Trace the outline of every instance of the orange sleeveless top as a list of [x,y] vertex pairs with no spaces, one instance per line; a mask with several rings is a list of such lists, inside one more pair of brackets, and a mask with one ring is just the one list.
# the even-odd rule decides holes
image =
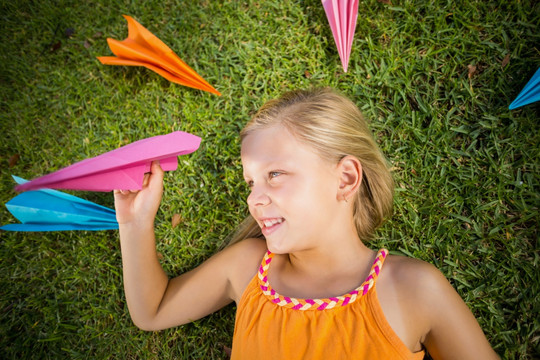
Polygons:
[[368,277],[359,287],[345,295],[323,299],[298,299],[279,295],[270,285],[267,280],[267,274],[273,255],[269,250],[264,257],[258,272],[250,282],[243,294],[238,305],[233,339],[231,360],[310,359],[408,359],[412,360],[423,359],[424,351],[412,353],[392,330],[385,317],[377,299],[375,284],[388,252],[384,248],[378,252]]

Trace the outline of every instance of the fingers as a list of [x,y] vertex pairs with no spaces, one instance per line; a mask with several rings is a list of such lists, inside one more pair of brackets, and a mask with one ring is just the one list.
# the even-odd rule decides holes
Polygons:
[[144,174],[142,185],[142,189],[138,190],[114,190],[114,196],[116,213],[118,222],[123,224],[134,223],[153,223],[155,217],[158,210],[163,192],[163,184],[164,172],[161,168],[158,161],[153,162],[149,173]]
[[151,167],[151,174],[146,174],[152,176],[148,176],[146,185],[155,190],[160,190],[163,186],[164,171],[162,169],[160,165],[159,161],[153,161]]
[[117,189],[113,190],[114,195],[128,195],[134,193],[136,193],[140,190],[122,190]]
[[144,188],[148,185],[151,173],[145,173],[143,179],[142,187]]
[[157,176],[163,177],[164,173],[163,169],[161,167],[159,160],[155,160],[157,161],[153,161],[151,165],[151,173],[154,174],[159,175]]
[[[159,189],[162,185],[164,176],[164,172],[160,165],[159,160],[152,162],[150,172],[144,174],[142,185],[143,189],[147,187],[151,184],[154,189]],[[114,195],[127,195],[139,192],[139,190],[135,190],[115,189],[113,191]]]

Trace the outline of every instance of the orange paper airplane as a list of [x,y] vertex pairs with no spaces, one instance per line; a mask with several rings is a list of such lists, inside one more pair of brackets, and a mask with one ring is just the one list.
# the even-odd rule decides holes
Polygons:
[[107,56],[97,58],[101,63],[107,65],[143,66],[157,73],[172,82],[186,86],[207,91],[218,95],[222,95],[182,60],[164,43],[130,16],[124,15],[128,23],[128,37],[122,41],[108,38],[107,41],[111,50],[117,57]]

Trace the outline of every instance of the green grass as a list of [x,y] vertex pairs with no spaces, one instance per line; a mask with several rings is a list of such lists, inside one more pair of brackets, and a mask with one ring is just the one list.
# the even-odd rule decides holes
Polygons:
[[[0,200],[4,203],[15,196],[11,174],[31,179],[139,139],[182,129],[204,138],[199,152],[181,158],[180,170],[166,174],[164,199],[155,226],[165,269],[172,277],[202,262],[218,249],[246,213],[246,189],[242,183],[238,131],[260,105],[288,89],[329,84],[350,96],[371,120],[371,126],[394,169],[397,190],[393,218],[384,225],[371,245],[422,259],[439,266],[471,308],[497,352],[505,359],[539,358],[539,234],[540,132],[538,103],[512,111],[507,107],[540,65],[540,6],[533,0],[491,1],[393,1],[391,6],[375,0],[360,1],[358,22],[348,73],[343,73],[321,1],[156,1],[133,2],[119,1],[71,1],[0,1],[0,30],[4,38],[0,46],[0,162]],[[123,295],[118,235],[115,230],[98,232],[0,233],[0,355],[7,359],[32,358],[149,358],[224,359],[223,346],[230,346],[234,320],[233,306],[189,325],[160,332],[142,332],[132,325]],[[123,39],[128,33],[122,14],[129,14],[155,34],[222,93],[221,97],[173,84],[145,68],[102,66],[95,56],[111,55],[105,38]],[[111,193],[71,192],[86,199],[112,207]],[[0,213],[1,224],[16,222],[5,208]],[[173,229],[170,218],[181,213],[182,223]]]

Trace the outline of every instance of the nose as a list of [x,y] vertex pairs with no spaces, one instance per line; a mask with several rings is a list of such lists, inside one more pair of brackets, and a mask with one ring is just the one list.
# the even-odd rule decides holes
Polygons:
[[247,203],[249,207],[263,206],[267,205],[271,202],[270,198],[262,188],[258,187],[252,187],[251,191],[247,199]]

